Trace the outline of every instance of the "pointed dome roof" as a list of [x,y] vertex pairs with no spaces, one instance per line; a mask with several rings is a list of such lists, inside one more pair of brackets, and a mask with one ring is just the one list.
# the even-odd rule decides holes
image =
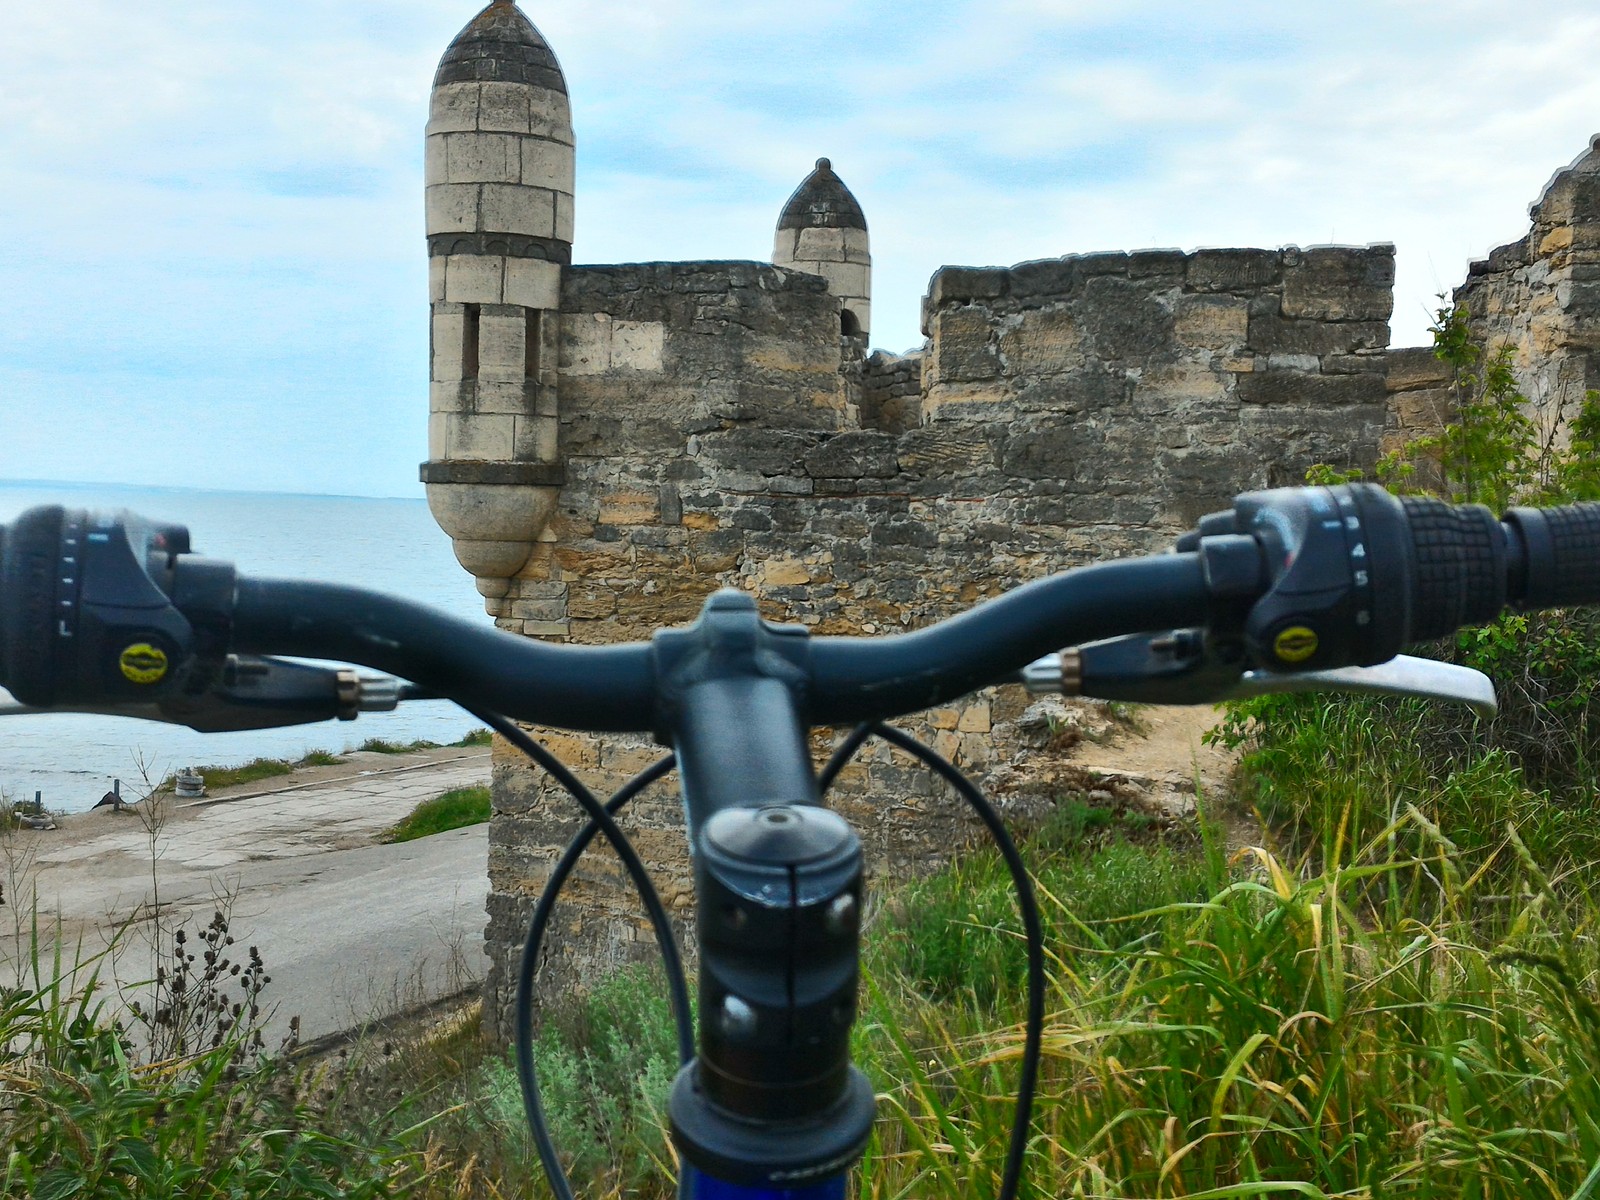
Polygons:
[[804,181],[787,202],[778,225],[779,230],[821,227],[867,229],[866,219],[858,201],[834,172],[829,159],[821,158],[817,162],[815,171]]
[[541,87],[566,95],[567,88],[559,63],[544,38],[512,0],[493,0],[458,34],[441,59],[433,86],[457,82],[517,82]]

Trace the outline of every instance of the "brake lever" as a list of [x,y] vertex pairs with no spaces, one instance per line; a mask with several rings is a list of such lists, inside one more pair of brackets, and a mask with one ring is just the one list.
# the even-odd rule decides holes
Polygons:
[[349,668],[321,666],[262,656],[229,656],[216,683],[199,695],[171,694],[153,703],[35,707],[13,701],[0,703],[0,716],[50,712],[64,712],[131,717],[187,726],[200,732],[232,732],[307,724],[331,719],[354,720],[360,713],[392,711],[402,699],[413,698],[400,681],[387,676],[361,674]]
[[1021,670],[1017,678],[1031,693],[1077,695],[1138,703],[1203,704],[1262,695],[1330,691],[1426,698],[1465,704],[1481,717],[1493,717],[1498,710],[1493,683],[1485,674],[1467,667],[1403,655],[1372,667],[1347,667],[1297,673],[1248,670],[1243,650],[1231,641],[1212,643],[1199,629],[1121,637],[1075,647],[1040,659]]
[[1223,699],[1242,699],[1257,695],[1328,691],[1424,698],[1463,703],[1481,718],[1493,718],[1499,709],[1492,679],[1483,673],[1468,667],[1400,654],[1388,662],[1374,666],[1338,668],[1299,674],[1250,671],[1241,676],[1234,691]]

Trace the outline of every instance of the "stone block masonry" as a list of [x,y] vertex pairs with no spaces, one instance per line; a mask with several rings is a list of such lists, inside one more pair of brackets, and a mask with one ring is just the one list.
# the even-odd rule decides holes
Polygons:
[[[570,268],[562,273],[558,457],[566,478],[544,539],[491,611],[508,630],[590,644],[645,637],[661,625],[691,621],[712,589],[729,584],[757,595],[768,618],[802,623],[818,634],[884,633],[922,626],[1029,580],[1096,558],[1161,549],[1196,517],[1246,488],[1297,481],[1314,460],[1370,466],[1383,433],[1390,247],[1079,256],[1000,269],[946,269],[935,276],[925,308],[930,342],[922,356],[859,355],[856,338],[841,335],[838,301],[819,277],[754,263],[679,263]],[[504,1037],[513,965],[533,899],[577,821],[571,802],[501,748],[496,757],[490,855],[490,1023]],[[831,800],[862,831],[874,873],[905,874],[945,861],[976,832],[960,805],[924,773],[873,747],[841,779]],[[1048,811],[1060,788],[1027,739],[1026,698],[1004,687],[910,721],[908,726],[996,790],[1007,813],[1024,821]],[[574,879],[541,979],[550,995],[610,964],[655,953],[634,901],[605,851],[596,849]],[[626,823],[680,918],[692,902],[679,806],[669,787],[638,800]],[[615,787],[659,753],[643,739],[542,732],[595,788]]]
[[934,277],[925,306],[926,351],[918,449],[961,464],[948,483],[959,494],[1030,494],[1095,547],[1120,552],[1146,549],[1245,488],[1298,483],[1313,462],[1369,468],[1385,426],[1387,321],[1392,306],[1393,246],[1104,254],[1037,261],[1006,269],[945,268]]
[[1517,384],[1531,402],[1536,417],[1561,440],[1564,427],[1575,416],[1587,392],[1600,387],[1600,138],[1595,138],[1588,152],[1554,177],[1530,210],[1531,226],[1524,238],[1498,248],[1485,259],[1471,264],[1466,282],[1454,292],[1454,303],[1466,309],[1475,339],[1488,348],[1511,346]]
[[[659,626],[692,620],[713,588],[730,584],[756,595],[766,615],[826,634],[874,634],[923,626],[1017,585],[1086,561],[1155,550],[1242,490],[1299,483],[1315,462],[1356,470],[1451,418],[1452,382],[1428,351],[1388,352],[1395,250],[1391,246],[1086,253],[998,268],[947,267],[935,274],[923,306],[926,346],[903,357],[869,351],[872,259],[865,208],[824,157],[790,197],[777,220],[772,261],[571,266],[577,147],[565,78],[553,50],[514,2],[493,0],[449,44],[435,74],[424,161],[431,317],[429,460],[422,469],[431,508],[500,626],[524,635],[592,644],[647,637]],[[1457,296],[1486,346],[1512,345],[1519,381],[1557,431],[1600,376],[1600,141],[1545,189],[1528,235],[1476,265]],[[512,967],[534,897],[577,822],[571,804],[497,746],[490,858],[488,1027],[505,1038]],[[1039,750],[1043,711],[1005,687],[917,717],[909,726],[988,785],[1013,819],[1041,817],[1073,786]],[[956,854],[974,831],[963,811],[925,775],[872,746],[842,775],[831,799],[861,830],[873,873],[924,871]],[[608,965],[649,954],[647,930],[606,854],[586,860],[559,915],[541,986],[554,993]],[[692,903],[678,801],[661,787],[640,798],[626,821],[681,920]],[[599,788],[615,787],[659,753],[641,739],[546,733],[553,749]]]

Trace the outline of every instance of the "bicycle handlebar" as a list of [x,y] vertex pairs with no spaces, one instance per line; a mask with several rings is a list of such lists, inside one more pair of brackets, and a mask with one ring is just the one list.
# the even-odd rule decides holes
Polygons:
[[[803,715],[815,726],[885,719],[947,701],[1004,678],[1053,649],[1116,635],[1195,625],[1240,643],[1241,670],[1306,671],[1383,663],[1408,646],[1490,618],[1508,604],[1533,608],[1600,602],[1600,504],[1513,509],[1500,521],[1482,506],[1456,506],[1359,485],[1250,492],[1179,540],[1176,553],[1087,566],[1029,584],[919,631],[876,638],[798,637]],[[126,514],[106,518],[51,506],[32,510],[0,530],[0,683],[26,704],[38,706],[189,706],[219,683],[231,655],[271,654],[343,660],[401,675],[427,688],[525,721],[600,732],[662,730],[658,645],[569,646],[536,642],[377,593],[327,584],[236,577],[230,565],[191,554],[186,529],[153,525]]]

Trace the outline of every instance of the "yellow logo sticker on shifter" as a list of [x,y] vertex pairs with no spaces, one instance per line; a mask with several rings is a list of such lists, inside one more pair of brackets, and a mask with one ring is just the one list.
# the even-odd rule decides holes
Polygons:
[[127,646],[120,655],[119,666],[124,677],[134,684],[151,685],[157,683],[166,675],[169,665],[166,652],[144,641]]
[[1287,627],[1277,635],[1274,642],[1274,652],[1279,661],[1290,664],[1298,664],[1311,658],[1317,651],[1319,644],[1318,636],[1315,631],[1304,626]]

